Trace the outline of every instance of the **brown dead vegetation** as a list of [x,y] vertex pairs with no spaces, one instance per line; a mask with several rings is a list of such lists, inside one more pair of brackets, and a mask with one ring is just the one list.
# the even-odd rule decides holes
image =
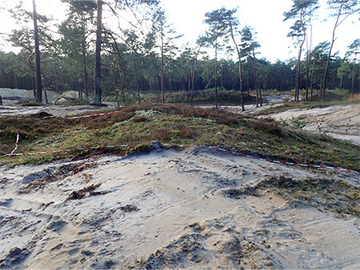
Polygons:
[[68,200],[76,200],[84,198],[88,193],[90,196],[95,195],[99,195],[104,193],[98,192],[93,192],[94,190],[100,186],[101,186],[101,183],[97,183],[99,184],[93,184],[77,191],[73,191],[69,196],[67,199]]
[[284,129],[280,126],[272,119],[267,118],[265,119],[258,119],[253,125],[254,129],[258,131],[264,131],[271,134],[281,138],[285,138],[287,134]]
[[19,190],[20,195],[21,194],[27,194],[31,192],[32,191],[36,191],[40,189],[45,187],[47,183],[49,183],[61,180],[67,177],[68,176],[74,175],[92,167],[97,166],[97,163],[86,163],[84,162],[80,164],[72,164],[61,166],[56,172],[52,174],[48,174],[38,180],[36,180],[28,184],[23,188]]
[[245,118],[244,116],[222,110],[214,109],[208,109],[193,107],[183,104],[162,104],[143,103],[139,104],[135,104],[125,107],[118,109],[117,113],[98,117],[94,118],[82,119],[77,119],[73,121],[78,124],[82,123],[89,128],[101,128],[107,126],[112,125],[117,122],[122,122],[129,119],[133,118],[133,122],[143,122],[147,120],[146,117],[140,116],[135,116],[135,112],[141,110],[154,110],[169,114],[174,114],[181,115],[185,117],[199,117],[214,120],[219,123],[229,125],[238,123]]

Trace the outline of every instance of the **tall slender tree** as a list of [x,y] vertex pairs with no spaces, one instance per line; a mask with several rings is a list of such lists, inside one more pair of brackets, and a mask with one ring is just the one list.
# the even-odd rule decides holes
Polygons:
[[94,104],[97,105],[101,105],[102,103],[101,99],[102,95],[101,82],[101,54],[102,32],[102,17],[103,1],[101,0],[97,0],[97,22],[96,39],[95,60],[95,85]]
[[79,91],[79,97],[82,98],[82,92],[88,97],[89,93],[90,83],[88,62],[90,38],[94,29],[94,12],[96,11],[97,5],[94,0],[83,1],[61,0],[64,2],[68,3],[68,12],[66,20],[59,25],[59,32],[62,36],[60,40],[60,46],[61,54],[65,56],[64,62],[68,65],[71,70],[73,75],[76,79],[81,78],[84,86]]
[[301,62],[301,58],[303,47],[305,43],[307,35],[307,27],[308,21],[311,17],[316,9],[318,8],[317,4],[319,0],[293,0],[293,4],[290,11],[284,13],[285,18],[284,21],[291,19],[296,19],[294,23],[291,27],[291,30],[288,35],[289,37],[296,38],[297,42],[295,42],[299,44],[299,49],[297,61],[296,65],[295,88],[295,100],[298,101],[300,100],[299,95],[300,66]]
[[259,81],[259,76],[256,53],[257,55],[256,49],[260,48],[260,44],[255,40],[254,36],[255,32],[254,31],[251,27],[245,26],[241,32],[242,36],[241,40],[242,42],[241,46],[242,48],[242,55],[247,57],[249,63],[251,63],[253,69],[254,77],[254,82],[256,94],[256,106],[262,106],[262,95],[260,86]]
[[351,45],[349,47],[348,45],[348,50],[346,54],[346,56],[353,59],[352,76],[352,81],[351,94],[354,95],[356,72],[356,68],[358,61],[358,56],[360,53],[360,39],[355,39]]
[[36,67],[36,90],[37,88],[36,100],[37,102],[42,103],[42,82],[41,73],[40,58],[39,39],[38,31],[37,18],[36,5],[35,0],[33,0],[33,11],[34,31],[34,41],[35,47]]
[[[101,0],[97,0],[97,26],[96,37],[95,60],[95,86],[94,105],[101,105],[102,103],[101,99],[102,95],[101,84],[101,54],[102,32],[102,16],[103,4],[106,4]],[[138,5],[156,6],[159,4],[159,0],[128,0],[124,1],[120,0],[114,0],[115,4],[115,8],[123,9],[127,9],[131,11],[135,16],[134,9]],[[111,8],[113,11],[115,9]],[[107,2],[107,3],[110,8],[110,6]]]
[[223,44],[221,39],[223,39],[225,35],[227,26],[223,22],[219,17],[219,10],[216,10],[212,12],[207,12],[205,15],[205,23],[207,23],[209,27],[209,30],[205,32],[206,33],[198,38],[198,44],[207,47],[213,47],[215,54],[214,63],[215,61],[214,68],[214,73],[215,95],[215,107],[218,108],[218,51],[223,48]]
[[330,15],[335,17],[335,22],[332,33],[332,36],[328,53],[326,65],[325,70],[323,76],[323,83],[321,89],[320,95],[322,100],[325,100],[325,94],[327,79],[329,72],[329,68],[331,59],[332,51],[336,37],[336,32],[338,28],[347,18],[355,13],[360,11],[359,3],[358,0],[328,0],[328,6],[334,13]]
[[[173,29],[171,25],[167,23],[167,18],[164,10],[160,8],[155,12],[153,22],[153,27],[152,25],[154,36],[158,38],[159,43],[158,47],[160,48],[161,66],[160,77],[161,89],[162,103],[165,103],[164,74],[165,62],[171,62],[173,52],[178,49],[174,44],[174,40],[175,40],[183,36],[181,35],[177,35],[175,30]],[[169,85],[171,82],[169,80]]]
[[341,64],[337,69],[337,76],[339,79],[339,88],[342,89],[344,84],[343,85],[344,79],[345,78],[346,78],[349,73],[351,69],[351,66],[348,60],[349,59],[344,58],[343,60],[342,58]]
[[211,31],[219,34],[219,37],[224,37],[226,41],[231,39],[236,51],[238,59],[239,86],[240,87],[242,111],[245,111],[244,102],[243,79],[241,54],[238,42],[237,43],[236,38],[240,33],[237,28],[239,24],[239,20],[235,16],[236,11],[237,13],[237,8],[230,10],[227,9],[223,7],[213,11],[206,14],[206,21],[210,26]]

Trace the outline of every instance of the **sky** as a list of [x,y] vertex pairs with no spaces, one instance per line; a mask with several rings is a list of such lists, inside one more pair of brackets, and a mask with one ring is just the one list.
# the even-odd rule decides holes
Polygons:
[[[162,5],[166,12],[168,19],[178,33],[184,35],[179,42],[186,43],[195,44],[197,37],[206,30],[207,26],[204,22],[206,12],[210,12],[223,6],[229,9],[238,7],[237,15],[240,22],[240,28],[247,26],[254,28],[257,33],[256,37],[261,46],[260,51],[260,56],[264,57],[273,62],[279,59],[283,61],[296,56],[298,51],[293,44],[293,40],[287,37],[292,21],[283,22],[283,13],[291,9],[292,0],[183,0],[179,1],[173,0],[162,0]],[[344,56],[348,46],[357,38],[360,38],[360,23],[357,16],[349,17],[345,23],[341,25],[337,32],[337,39],[334,47],[334,51],[340,51],[340,55]],[[324,22],[325,14],[330,13],[323,7],[319,12],[318,19],[314,18],[313,26],[313,46],[323,41],[330,41],[335,20],[333,17]],[[45,14],[51,14],[60,21],[65,15],[65,6],[58,0],[36,0],[38,12]],[[0,33],[8,33],[15,27],[10,16],[4,10],[0,10]],[[19,2],[13,0],[0,0],[0,7],[7,8]],[[4,36],[0,35],[0,49],[8,51],[14,49],[4,45]],[[26,6],[30,11],[32,8],[32,0],[24,0]],[[322,4],[327,0],[320,0]],[[105,24],[107,16],[105,12]]]

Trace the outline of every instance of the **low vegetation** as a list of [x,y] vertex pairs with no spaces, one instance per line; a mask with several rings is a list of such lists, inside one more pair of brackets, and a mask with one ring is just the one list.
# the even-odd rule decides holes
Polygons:
[[[224,104],[241,104],[241,99],[240,92],[234,90],[218,89],[218,102]],[[205,90],[200,90],[195,92],[194,95],[193,102],[196,104],[215,104],[215,89],[207,89]],[[173,103],[184,103],[191,104],[191,91],[178,91],[176,92],[169,92],[165,93],[165,98],[166,102]],[[161,102],[161,98],[160,94],[153,94],[149,93],[143,95],[143,99],[147,102]],[[251,102],[255,102],[256,100],[255,96],[251,95],[247,95],[245,92],[244,98],[244,102],[248,103]]]
[[[93,154],[103,154],[109,152],[125,155],[133,151],[149,151],[152,140],[169,144],[175,147],[182,144],[217,146],[259,156],[280,159],[286,161],[301,162],[332,165],[344,167],[360,171],[360,150],[349,143],[333,139],[327,136],[311,135],[300,130],[282,126],[270,119],[256,120],[221,110],[196,108],[184,105],[167,104],[163,105],[155,105],[148,103],[142,103],[121,108],[114,114],[90,118],[74,119],[67,119],[57,118],[43,119],[33,116],[20,118],[6,117],[0,118],[0,152],[1,156],[0,164],[11,164],[40,163],[65,158],[76,158]],[[29,156],[4,156],[14,149],[17,132],[20,136],[18,152],[27,152],[52,151],[69,149],[73,151],[62,153],[52,153]],[[134,145],[130,147],[77,150],[81,148],[108,145],[122,145],[125,144]]]

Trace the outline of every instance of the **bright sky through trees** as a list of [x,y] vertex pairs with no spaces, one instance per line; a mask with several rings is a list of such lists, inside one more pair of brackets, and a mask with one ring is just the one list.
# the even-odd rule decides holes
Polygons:
[[[173,25],[177,32],[184,35],[180,42],[184,44],[187,42],[194,44],[198,36],[207,28],[203,22],[206,12],[210,12],[223,6],[230,9],[239,7],[238,14],[241,25],[240,28],[247,26],[253,27],[257,33],[257,38],[261,46],[261,56],[273,62],[277,59],[285,60],[290,58],[296,56],[297,50],[293,45],[293,41],[287,37],[291,22],[283,22],[284,17],[283,13],[289,10],[292,4],[292,0],[199,0],[183,0],[179,1],[171,0],[162,0],[162,4],[167,13],[168,19]],[[360,27],[359,16],[356,15],[349,18],[339,29],[334,49],[334,52],[339,51],[343,57],[348,47],[356,38],[359,38]],[[330,40],[334,18],[329,18],[325,21],[327,11],[325,7],[326,0],[321,0],[322,8],[318,13],[318,19],[313,21],[313,47],[323,41]],[[65,5],[58,0],[37,0],[37,9],[40,14],[52,15],[55,19],[59,19],[63,18],[65,10]],[[2,9],[0,11],[0,33],[9,33],[14,26],[11,17]],[[0,0],[0,8],[8,8],[15,5],[19,1],[9,0]],[[0,37],[0,49],[8,51],[13,49],[5,46],[3,34]],[[31,0],[24,0],[26,7],[31,10]],[[106,24],[106,17],[104,21]]]

